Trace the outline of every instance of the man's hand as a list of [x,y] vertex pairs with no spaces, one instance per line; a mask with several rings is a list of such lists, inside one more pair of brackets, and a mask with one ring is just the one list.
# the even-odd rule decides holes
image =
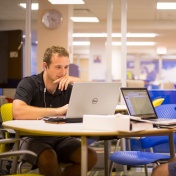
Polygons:
[[62,92],[62,90],[66,90],[68,86],[68,84],[73,84],[75,82],[80,82],[80,78],[66,75],[67,76],[64,76],[54,81],[54,83],[59,84],[58,90],[59,88]]

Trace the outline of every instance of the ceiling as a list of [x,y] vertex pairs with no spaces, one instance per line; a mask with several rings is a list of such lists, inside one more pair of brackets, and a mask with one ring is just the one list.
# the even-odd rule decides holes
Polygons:
[[[157,43],[157,46],[164,46],[173,51],[176,49],[176,10],[157,10],[156,7],[157,0],[127,0],[127,32],[134,32],[145,33],[147,32],[156,33],[159,35],[155,38],[149,39],[144,40],[147,41],[153,41]],[[74,23],[74,32],[107,32],[107,14],[108,0],[85,0],[85,5],[74,5],[74,16],[96,16],[101,21],[98,23]],[[11,22],[12,24],[16,22],[25,20],[25,10],[21,8],[18,4],[22,2],[27,2],[24,0],[0,0],[0,30],[4,30],[3,25],[4,23]],[[113,24],[112,31],[115,32],[121,32],[121,0],[112,0],[113,4],[112,16],[113,20]],[[32,19],[34,23],[32,28],[33,32],[36,32],[37,16],[37,11],[32,11]],[[176,0],[160,0],[160,2],[176,2]],[[127,40],[143,41],[144,39],[138,39],[131,38]],[[32,0],[32,2],[39,2],[36,0]],[[37,37],[37,33],[33,36]],[[115,40],[121,40],[116,38]]]

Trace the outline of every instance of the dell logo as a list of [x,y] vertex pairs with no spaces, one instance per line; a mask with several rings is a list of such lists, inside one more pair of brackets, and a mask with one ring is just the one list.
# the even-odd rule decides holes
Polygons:
[[97,97],[96,99],[95,97],[92,101],[92,104],[96,104],[98,101]]

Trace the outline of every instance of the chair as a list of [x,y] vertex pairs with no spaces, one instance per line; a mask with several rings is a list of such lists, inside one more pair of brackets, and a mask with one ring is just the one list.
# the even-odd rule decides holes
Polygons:
[[[2,122],[13,120],[12,109],[12,103],[6,103],[2,105],[1,108],[1,114]],[[12,143],[2,143],[0,147],[0,153],[7,152],[8,152],[12,149],[13,145]],[[9,131],[9,129],[4,132],[4,137],[5,139],[9,139],[10,136],[11,138],[14,137],[15,133],[15,131],[10,129]],[[21,159],[19,164],[18,171],[20,174],[22,171],[22,166],[25,162],[26,164],[26,161]],[[11,167],[11,161],[10,159],[8,165],[9,171]]]
[[[27,150],[20,150],[18,151],[12,151],[4,152],[0,153],[0,161],[5,158],[13,157],[15,156],[19,156],[25,154],[31,154],[29,155],[37,156],[34,152]],[[0,139],[0,145],[5,144],[13,143],[17,141],[18,140],[20,139],[8,138],[10,139]],[[6,176],[10,175],[12,176],[8,170],[6,171],[7,170],[3,170],[2,166],[2,162],[1,164],[1,168],[0,166],[1,170],[0,175],[6,175]],[[27,174],[14,174],[14,176],[40,176],[40,174],[34,174],[28,173],[30,174],[25,173]]]
[[152,101],[154,107],[160,106],[163,102],[164,100],[164,98],[158,98],[154,100],[153,99],[153,103]]
[[157,114],[158,118],[169,118],[173,119],[174,118],[175,120],[176,116],[176,104],[162,104],[162,105],[155,107],[155,110]]
[[[0,112],[1,112],[1,116],[2,122],[9,121],[13,119],[12,112],[12,103],[5,103],[7,104],[3,104],[1,107],[1,111]],[[10,145],[4,144],[2,144],[0,150],[0,152],[6,152],[4,151],[9,150]],[[9,135],[13,136],[15,132],[12,130],[10,130],[14,133],[12,134],[11,132],[11,134],[8,132],[9,133],[5,132],[4,134],[4,138],[9,138]]]
[[1,108],[1,112],[2,122],[13,120],[12,109],[12,103],[6,103],[2,105]]
[[[110,172],[112,171],[113,163],[122,164],[120,165],[136,166],[140,166],[144,165],[145,167],[145,172],[146,176],[148,175],[147,166],[147,164],[154,163],[156,163],[158,166],[160,160],[166,160],[170,159],[170,156],[168,155],[163,154],[155,153],[140,151],[117,151],[110,155],[111,164],[110,165]],[[168,138],[164,138],[164,141],[163,138],[160,136],[152,136],[150,137],[146,137],[140,138],[141,142],[142,149],[144,150],[157,145],[165,143],[168,143],[169,139]],[[117,145],[119,145],[118,143]]]

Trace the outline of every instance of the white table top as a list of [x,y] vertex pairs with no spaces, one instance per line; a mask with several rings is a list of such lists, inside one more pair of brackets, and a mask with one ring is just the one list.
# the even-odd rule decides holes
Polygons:
[[116,134],[116,131],[109,131],[103,130],[105,131],[95,130],[90,130],[84,129],[83,124],[84,123],[68,123],[62,124],[46,123],[42,120],[15,120],[11,121],[3,122],[3,126],[7,128],[12,128],[12,129],[24,132],[28,132],[38,134],[57,135],[73,135],[80,136],[80,134],[83,135],[89,135],[93,136],[102,135],[112,135]]
[[83,123],[74,123],[60,124],[56,124],[46,123],[42,120],[14,120],[12,121],[2,122],[4,123],[2,125],[6,128],[10,128],[16,130],[20,132],[33,134],[56,136],[71,136],[69,135],[76,136],[111,136],[128,137],[133,136],[133,137],[137,136],[156,135],[165,135],[170,133],[174,131],[176,131],[176,129],[148,129],[143,131],[133,132],[128,132],[130,131],[124,132],[120,132],[116,130],[111,130],[113,131],[107,130],[92,130],[84,129]]

